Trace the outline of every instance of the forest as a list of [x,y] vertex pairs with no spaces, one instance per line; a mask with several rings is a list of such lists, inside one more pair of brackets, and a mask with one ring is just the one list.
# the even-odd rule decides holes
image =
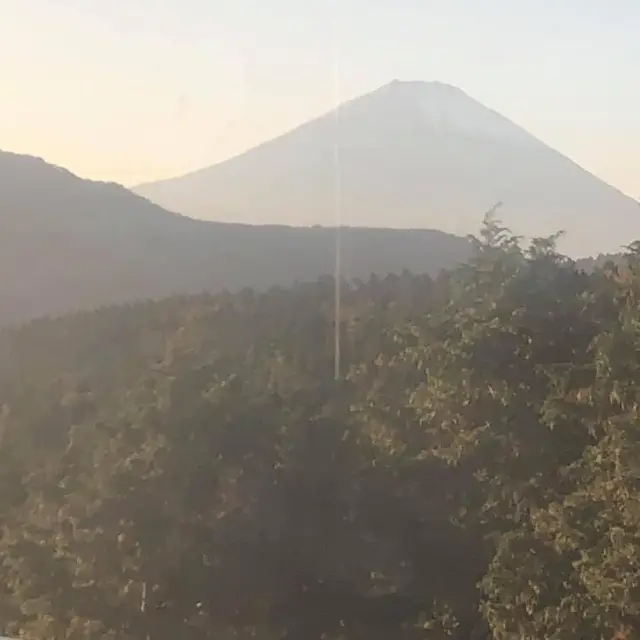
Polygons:
[[555,238],[538,238],[526,246],[493,217],[487,217],[467,262],[435,276],[404,274],[344,283],[339,326],[342,347],[341,376],[334,378],[334,279],[288,287],[175,297],[38,320],[0,331],[0,632],[33,640],[487,640],[554,640],[638,638],[640,623],[640,243],[631,243],[623,259],[586,270],[557,252]]

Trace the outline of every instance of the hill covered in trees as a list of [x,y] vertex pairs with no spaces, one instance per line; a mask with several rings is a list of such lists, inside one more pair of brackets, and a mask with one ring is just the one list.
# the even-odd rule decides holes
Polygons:
[[[244,287],[264,289],[274,285],[290,285],[298,281],[312,281],[333,271],[335,231],[327,228],[297,228],[204,222],[173,214],[115,184],[83,180],[65,170],[32,157],[0,152],[0,324],[132,301],[205,291],[238,290]],[[373,273],[384,275],[408,269],[417,273],[434,273],[467,258],[469,249],[466,239],[431,230],[402,231],[351,228],[343,231],[344,272],[348,277],[367,278]]]
[[173,298],[35,322],[0,332],[0,518],[0,620],[6,632],[40,640],[115,638],[119,640],[230,639],[507,639],[635,637],[640,629],[640,441],[637,430],[640,395],[640,247],[634,244],[622,263],[585,272],[556,252],[552,240],[538,240],[522,251],[513,237],[489,218],[467,264],[434,278],[405,273],[346,286],[341,316],[343,376],[333,378],[333,281],[329,278],[291,288]]

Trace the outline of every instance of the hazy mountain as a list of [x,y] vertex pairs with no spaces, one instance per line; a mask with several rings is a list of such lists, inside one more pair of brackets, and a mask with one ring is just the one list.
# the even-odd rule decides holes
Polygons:
[[356,226],[407,228],[435,228],[462,235],[476,230],[479,215],[500,200],[505,203],[500,215],[510,226],[528,236],[546,235],[563,228],[570,233],[560,246],[573,255],[589,255],[617,249],[640,234],[640,209],[638,203],[583,169],[512,122],[484,106],[454,87],[439,83],[394,81],[290,132],[223,163],[181,177],[136,187],[136,192],[169,209],[200,218],[251,223],[278,223],[302,226],[335,224],[336,216],[336,188],[338,175],[342,197],[342,220]]
[[[235,289],[250,286],[259,288],[314,279],[333,271],[335,234],[331,229],[300,229],[272,226],[259,227],[198,221],[169,212],[115,184],[87,181],[36,158],[0,152],[0,323],[137,299],[208,290]],[[435,231],[407,232],[348,228],[343,235],[345,276],[366,278],[373,272],[380,274],[408,270],[431,273],[467,257],[468,243],[463,239]]]

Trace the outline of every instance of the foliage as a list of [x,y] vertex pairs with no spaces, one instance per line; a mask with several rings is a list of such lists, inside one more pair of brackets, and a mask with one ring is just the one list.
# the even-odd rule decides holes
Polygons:
[[555,251],[555,238],[535,239],[528,248],[488,215],[469,262],[436,278],[408,274],[345,284],[340,326],[346,374],[333,380],[333,280],[328,278],[289,289],[174,298],[39,321],[0,333],[1,586],[0,621],[7,632],[41,640],[213,638],[301,639],[466,639],[611,638],[640,632],[640,436],[640,250],[632,244],[624,261],[585,271]]

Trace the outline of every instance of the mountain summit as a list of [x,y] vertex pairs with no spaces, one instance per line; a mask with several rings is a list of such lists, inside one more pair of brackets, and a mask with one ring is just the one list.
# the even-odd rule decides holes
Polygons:
[[177,178],[138,186],[133,190],[166,208],[199,218],[255,224],[283,224],[296,226],[333,225],[339,217],[343,225],[406,228],[435,228],[458,234],[474,232],[483,213],[499,201],[505,204],[499,215],[510,226],[528,236],[548,235],[562,229],[568,233],[560,248],[576,256],[617,250],[631,238],[640,237],[640,208],[637,202],[585,170],[514,123],[450,85],[439,83],[393,81],[281,136],[222,163]]

